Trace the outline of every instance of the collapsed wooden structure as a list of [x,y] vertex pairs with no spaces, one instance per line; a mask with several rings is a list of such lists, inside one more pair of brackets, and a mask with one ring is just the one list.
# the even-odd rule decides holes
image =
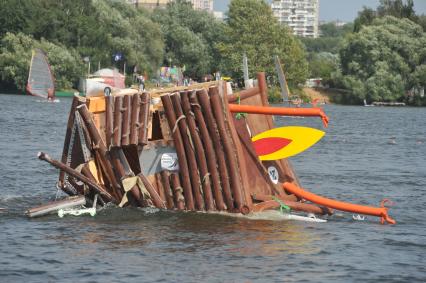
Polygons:
[[[84,195],[89,202],[97,195],[101,204],[112,202],[120,206],[146,207],[151,206],[163,209],[197,211],[224,211],[244,214],[276,208],[284,204],[292,209],[319,214],[331,214],[331,209],[302,202],[294,195],[285,192],[282,185],[285,181],[299,186],[297,176],[288,160],[260,161],[252,145],[251,137],[274,127],[273,116],[266,115],[231,113],[229,103],[236,103],[242,105],[268,105],[265,75],[259,72],[257,86],[228,96],[225,83],[221,81],[187,87],[131,94],[96,97],[73,97],[61,161],[51,159],[47,154],[40,153],[38,157],[60,169],[58,186],[69,195]],[[272,167],[277,177],[271,179],[267,171]]]

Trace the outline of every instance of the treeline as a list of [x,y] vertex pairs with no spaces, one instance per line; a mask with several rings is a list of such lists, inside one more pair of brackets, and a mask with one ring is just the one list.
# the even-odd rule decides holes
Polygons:
[[338,102],[350,104],[361,104],[364,99],[369,103],[376,101],[394,101],[405,102],[412,105],[426,105],[426,98],[423,91],[426,86],[426,15],[415,15],[413,0],[382,0],[376,10],[364,7],[359,13],[353,24],[348,24],[343,27],[333,29],[328,26],[321,26],[323,37],[316,39],[304,41],[309,53],[310,75],[324,78],[324,83],[332,87],[348,90],[336,98]]
[[[191,4],[183,0],[179,0],[169,4],[166,9],[157,9],[150,11],[135,7],[122,0],[3,0],[0,9],[0,85],[24,90],[28,72],[32,48],[40,48],[47,52],[57,83],[57,88],[75,88],[79,79],[87,73],[87,59],[94,65],[124,67],[125,62],[128,74],[136,70],[141,73],[147,73],[149,77],[154,77],[160,65],[185,67],[185,75],[196,79],[217,71],[234,79],[242,76],[241,65],[243,53],[247,55],[250,65],[251,76],[260,71],[264,71],[271,75],[273,71],[273,56],[278,55],[285,64],[285,70],[290,85],[296,86],[305,80],[308,74],[308,70],[305,52],[301,41],[294,37],[288,29],[278,24],[268,4],[262,0],[233,0],[230,5],[229,16],[226,22],[219,21],[207,12],[193,10]],[[114,54],[122,54],[122,60],[114,61]]]

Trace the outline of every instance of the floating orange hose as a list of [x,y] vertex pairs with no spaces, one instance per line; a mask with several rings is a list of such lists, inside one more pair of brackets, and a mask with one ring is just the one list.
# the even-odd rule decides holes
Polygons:
[[343,211],[352,212],[368,215],[376,216],[381,217],[381,223],[384,225],[385,221],[391,224],[396,224],[396,221],[388,215],[388,209],[383,204],[389,200],[386,199],[381,202],[381,207],[372,207],[354,204],[338,201],[322,197],[306,191],[298,187],[291,183],[286,182],[282,185],[286,191],[295,195],[300,198],[302,198],[317,204],[328,207]]
[[262,114],[267,115],[274,115],[291,116],[314,117],[321,117],[324,125],[326,128],[328,125],[329,119],[321,108],[291,108],[277,107],[255,106],[249,105],[229,104],[229,108],[231,112],[236,113]]

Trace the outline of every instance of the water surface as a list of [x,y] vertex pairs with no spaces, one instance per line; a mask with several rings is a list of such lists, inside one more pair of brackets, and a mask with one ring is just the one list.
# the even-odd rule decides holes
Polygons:
[[[325,110],[331,121],[325,137],[316,145],[304,153],[291,159],[303,186],[310,191],[324,196],[367,205],[377,205],[384,197],[396,202],[389,214],[398,221],[397,225],[380,225],[377,218],[369,217],[364,221],[355,221],[349,213],[339,213],[329,218],[327,223],[309,223],[289,221],[252,220],[200,213],[164,212],[148,210],[107,208],[96,216],[68,217],[61,219],[56,216],[28,219],[23,215],[24,209],[55,199],[58,171],[36,157],[38,151],[45,151],[58,160],[61,154],[71,99],[61,98],[60,103],[43,103],[30,96],[0,95],[0,208],[8,209],[0,213],[0,282],[254,282],[426,282],[426,233],[424,215],[426,204],[426,108],[406,108],[355,107],[326,105]],[[303,125],[323,129],[319,118],[275,118],[279,125]]]

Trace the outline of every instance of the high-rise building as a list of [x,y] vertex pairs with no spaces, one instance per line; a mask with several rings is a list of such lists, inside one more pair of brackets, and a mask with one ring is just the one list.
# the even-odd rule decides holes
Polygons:
[[294,34],[298,36],[305,37],[310,37],[314,38],[318,37],[319,33],[318,29],[319,15],[319,0],[273,0],[271,6],[274,15],[280,23],[285,24],[290,27]]
[[208,11],[213,12],[213,0],[191,0],[191,1],[193,5],[194,9],[199,10],[204,10]]
[[[156,7],[162,8],[166,7],[169,2],[173,2],[175,0],[128,0],[128,3],[135,5],[137,7],[142,7],[150,9],[158,8]],[[208,11],[213,12],[213,0],[189,0],[187,1],[192,3],[194,9],[199,10],[204,10]]]
[[128,0],[128,3],[131,4],[135,5],[137,7],[143,7],[149,9],[162,8],[166,7],[168,3],[174,1],[172,0]]

